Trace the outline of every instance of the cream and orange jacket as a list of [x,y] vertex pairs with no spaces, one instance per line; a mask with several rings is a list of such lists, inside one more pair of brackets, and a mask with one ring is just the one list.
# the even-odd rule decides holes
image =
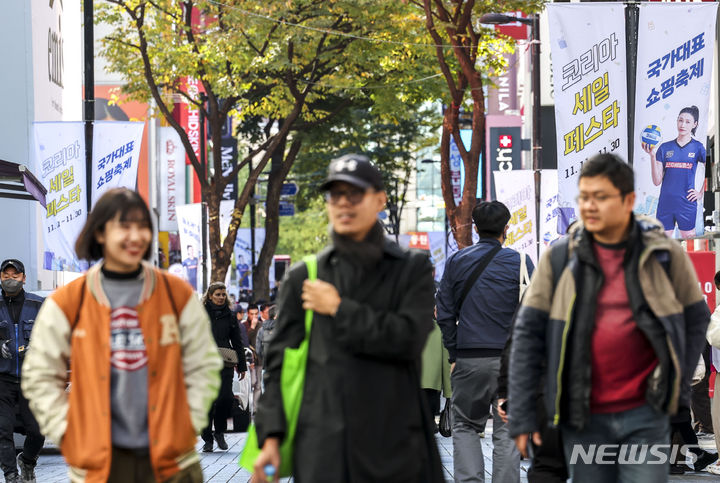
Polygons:
[[[24,361],[21,384],[24,393],[44,435],[57,444],[70,467],[70,477],[73,482],[105,482],[112,466],[111,418],[110,303],[102,289],[99,263],[82,277],[59,289],[45,301],[38,314],[33,332],[32,346]],[[200,459],[194,448],[199,433],[206,426],[208,411],[218,392],[222,362],[212,335],[209,319],[206,312],[188,284],[178,278],[159,271],[148,264],[143,264],[144,284],[137,310],[148,356],[148,430],[150,441],[150,455],[156,481],[164,481]],[[66,391],[68,370],[70,370],[70,390]]]

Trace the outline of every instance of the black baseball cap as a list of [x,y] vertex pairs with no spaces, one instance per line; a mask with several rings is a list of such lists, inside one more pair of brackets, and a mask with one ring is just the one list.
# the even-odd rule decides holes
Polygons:
[[345,182],[364,189],[372,188],[378,191],[384,191],[384,184],[382,175],[378,168],[371,162],[367,156],[358,154],[347,154],[331,161],[327,177],[321,186],[321,190],[327,191],[333,182]]
[[24,274],[25,272],[23,263],[16,259],[5,259],[0,266],[0,272],[4,272],[8,267],[13,267],[19,272]]

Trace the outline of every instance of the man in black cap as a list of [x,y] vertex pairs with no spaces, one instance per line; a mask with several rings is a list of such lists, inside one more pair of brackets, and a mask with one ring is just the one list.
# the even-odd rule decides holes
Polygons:
[[381,173],[365,156],[352,154],[341,157],[331,163],[327,179],[322,187],[326,194],[332,244],[317,255],[317,280],[310,281],[305,263],[295,264],[283,279],[278,298],[278,316],[265,361],[265,391],[260,398],[255,421],[261,453],[255,463],[255,481],[267,481],[264,468],[268,463],[278,469],[280,463],[279,444],[286,435],[286,420],[281,396],[280,375],[285,349],[298,346],[305,335],[304,310],[314,311],[303,399],[294,442],[294,476],[298,482],[330,481],[340,483],[352,481],[392,482],[444,482],[433,431],[434,426],[421,389],[418,371],[421,353],[433,323],[433,300],[434,286],[431,263],[425,253],[405,250],[386,238],[378,217],[387,200]]
[[[35,319],[44,298],[24,292],[23,285],[26,279],[24,264],[16,259],[5,259],[0,266],[0,283],[1,287],[0,308],[0,466],[3,470],[6,482],[35,482],[34,469],[45,438],[41,434],[37,423],[28,406],[28,401],[23,397],[20,387],[21,369],[25,354],[29,350],[30,336]],[[23,451],[16,459],[13,435],[18,409],[26,436]],[[18,475],[18,465],[21,471]]]

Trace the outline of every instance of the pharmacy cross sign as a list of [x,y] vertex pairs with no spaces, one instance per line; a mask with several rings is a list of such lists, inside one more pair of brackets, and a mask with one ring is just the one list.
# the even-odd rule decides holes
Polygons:
[[499,138],[499,144],[501,148],[511,148],[512,146],[512,136],[505,134],[506,135],[501,135]]

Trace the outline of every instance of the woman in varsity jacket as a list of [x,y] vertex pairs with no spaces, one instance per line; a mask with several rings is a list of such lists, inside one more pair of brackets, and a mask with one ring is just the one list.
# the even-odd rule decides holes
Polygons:
[[[152,225],[148,207],[136,192],[126,189],[114,189],[108,191],[98,200],[78,238],[75,249],[79,258],[98,262],[83,276],[58,290],[46,300],[37,317],[33,334],[33,350],[28,352],[23,369],[22,388],[43,433],[57,444],[70,467],[70,479],[74,482],[133,482],[138,481],[177,482],[202,482],[202,473],[195,447],[197,436],[207,424],[208,410],[218,391],[222,362],[212,335],[207,314],[188,284],[146,263],[151,251]],[[66,391],[67,372],[70,368],[70,391]]]

